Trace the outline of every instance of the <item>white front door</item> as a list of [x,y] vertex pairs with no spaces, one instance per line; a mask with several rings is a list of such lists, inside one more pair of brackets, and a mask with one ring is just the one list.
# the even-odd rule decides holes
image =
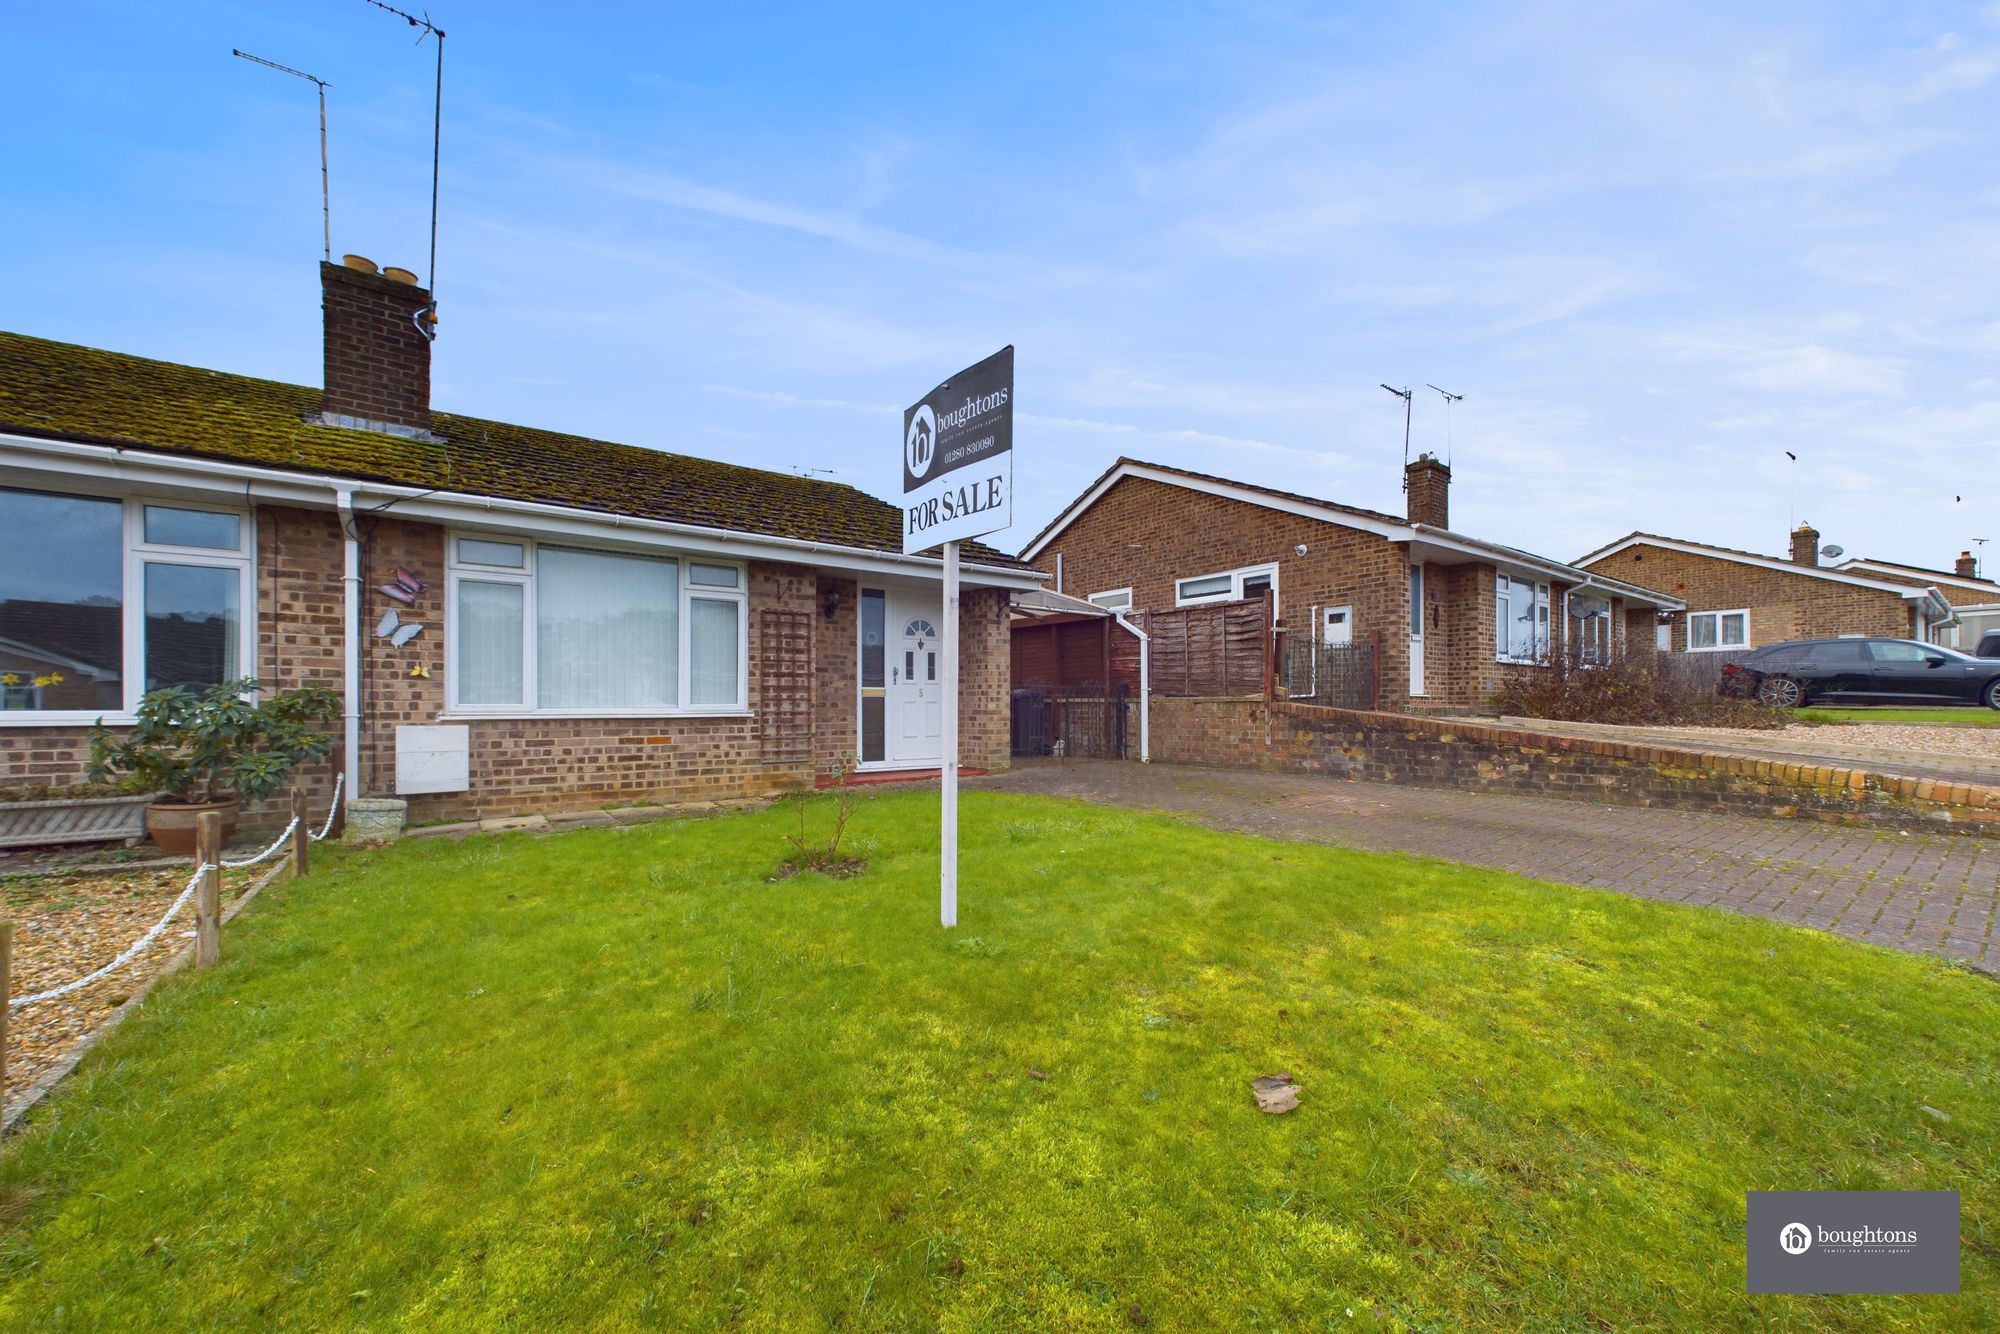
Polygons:
[[942,762],[943,692],[940,667],[940,601],[896,592],[890,599],[894,614],[890,644],[889,731],[890,761],[900,766],[934,765]]
[[1423,599],[1424,568],[1420,563],[1409,566],[1409,631],[1410,695],[1421,696],[1425,694],[1424,653],[1424,626]]

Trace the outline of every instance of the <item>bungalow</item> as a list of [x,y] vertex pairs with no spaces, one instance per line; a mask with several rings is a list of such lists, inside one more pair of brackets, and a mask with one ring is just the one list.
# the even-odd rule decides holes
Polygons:
[[[0,332],[0,680],[0,785],[78,782],[85,769],[91,722],[128,723],[145,690],[255,676],[269,688],[327,685],[344,695],[343,758],[348,796],[407,794],[413,820],[483,817],[616,802],[705,799],[802,789],[850,760],[862,770],[918,771],[942,761],[937,672],[941,561],[902,555],[899,510],[846,485],[431,410],[429,294],[402,273],[352,258],[323,266],[324,386],[310,389]],[[974,543],[963,548],[961,763],[981,770],[1005,767],[1008,754],[1008,601],[1042,580],[1020,560]],[[312,776],[325,801],[331,772]]]
[[1663,628],[1661,648],[1697,652],[1743,651],[1788,640],[1855,635],[1931,638],[1956,618],[1950,603],[1931,581],[1889,578],[1872,571],[1821,566],[1820,532],[1806,524],[1792,531],[1789,560],[1637,531],[1578,559],[1577,566],[1607,577],[1641,579],[1686,601],[1686,614]]
[[1406,467],[1407,514],[1403,517],[1154,463],[1121,457],[1026,546],[1022,557],[1053,573],[1057,590],[1112,610],[1139,612],[1272,595],[1274,614],[1289,635],[1312,634],[1328,645],[1377,644],[1379,695],[1385,707],[1476,708],[1509,675],[1544,670],[1554,653],[1601,656],[1632,648],[1651,653],[1658,615],[1682,607],[1679,598],[1451,530],[1448,523],[1449,466],[1425,454]]
[[1960,553],[1951,572],[1874,559],[1854,558],[1841,562],[1836,568],[1854,573],[1922,586],[1934,587],[1950,603],[1956,618],[1948,623],[1932,622],[1930,641],[1971,651],[1986,633],[2000,629],[2000,583],[1981,577],[1971,552]]

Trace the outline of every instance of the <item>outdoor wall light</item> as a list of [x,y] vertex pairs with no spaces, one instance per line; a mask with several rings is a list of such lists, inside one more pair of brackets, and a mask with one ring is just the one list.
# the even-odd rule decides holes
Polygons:
[[842,600],[840,587],[836,585],[828,588],[822,595],[822,613],[824,618],[828,620],[834,619],[838,612]]

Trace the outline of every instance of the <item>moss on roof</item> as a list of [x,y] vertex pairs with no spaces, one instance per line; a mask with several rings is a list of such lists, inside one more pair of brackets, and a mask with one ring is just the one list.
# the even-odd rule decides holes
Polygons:
[[[843,484],[455,414],[433,412],[434,441],[312,424],[322,408],[320,389],[235,375],[0,331],[0,429],[368,481],[567,506],[589,511],[890,552],[901,551],[901,513],[895,506]],[[1022,567],[1024,562],[979,543],[968,543],[964,556],[979,563]]]

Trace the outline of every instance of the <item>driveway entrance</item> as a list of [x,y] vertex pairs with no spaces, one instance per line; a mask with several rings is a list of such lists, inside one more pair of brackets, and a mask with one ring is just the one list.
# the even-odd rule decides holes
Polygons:
[[1649,898],[1725,908],[1899,948],[1945,955],[2000,972],[2000,840],[1840,827],[1808,820],[1784,820],[1342,781],[1304,775],[1172,765],[1102,762],[1030,763],[971,785],[1167,811],[1216,827],[1269,837],[1417,854]]

